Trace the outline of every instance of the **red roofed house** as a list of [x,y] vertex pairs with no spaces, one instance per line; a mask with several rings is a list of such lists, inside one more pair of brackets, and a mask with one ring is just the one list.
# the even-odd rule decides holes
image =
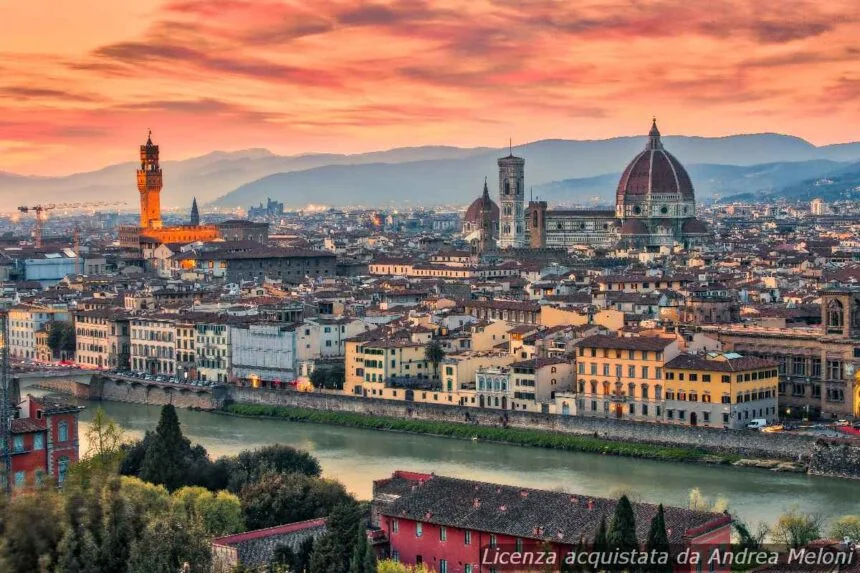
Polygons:
[[45,475],[50,475],[59,484],[64,483],[69,467],[79,459],[78,418],[81,407],[73,405],[58,403],[29,395],[16,408],[15,418],[11,422],[11,478],[13,487],[17,489],[39,484]]
[[[611,521],[618,500],[472,481],[420,473],[397,471],[391,477],[373,482],[372,520],[379,534],[373,537],[387,540],[387,547],[380,545],[378,551],[406,564],[423,563],[437,573],[482,573],[506,569],[482,562],[485,552],[508,551],[542,551],[548,544],[557,554],[566,555],[580,543],[591,544],[602,520]],[[728,513],[705,512],[667,506],[664,513],[669,542],[678,553],[688,548],[691,553],[699,553],[706,562],[716,547],[729,547],[732,518]],[[637,537],[644,548],[652,518],[657,514],[657,505],[633,503]],[[729,571],[723,567],[698,569],[694,566],[677,567],[675,571]]]

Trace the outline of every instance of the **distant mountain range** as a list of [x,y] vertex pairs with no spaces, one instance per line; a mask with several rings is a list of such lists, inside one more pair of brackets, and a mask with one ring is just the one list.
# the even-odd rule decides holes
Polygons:
[[780,199],[808,201],[816,198],[820,198],[827,202],[860,198],[860,162],[847,164],[840,164],[840,168],[817,174],[810,174],[809,178],[785,186],[777,190],[766,191],[756,190],[726,197],[722,201],[743,201],[768,202]]
[[[395,206],[463,204],[478,196],[486,176],[494,190],[497,158],[508,153],[508,149],[439,147],[402,148],[354,155],[326,154],[279,156],[263,149],[213,153],[187,160],[162,162],[165,183],[161,203],[166,208],[190,206],[192,197],[211,207],[248,207],[270,197],[284,202],[289,207],[301,207],[309,204]],[[846,168],[849,162],[860,160],[860,142],[817,147],[797,137],[774,134],[757,134],[713,138],[674,136],[663,137],[665,146],[687,166],[700,197],[774,193]],[[526,158],[526,185],[536,194],[554,203],[582,203],[596,197],[603,201],[611,199],[620,171],[645,144],[645,137],[622,137],[595,141],[544,140],[512,148],[514,153]],[[100,170],[61,177],[32,177],[0,172],[0,197],[11,211],[24,196],[28,201],[51,202],[125,200],[131,209],[138,201],[135,180],[136,162],[108,166]]]

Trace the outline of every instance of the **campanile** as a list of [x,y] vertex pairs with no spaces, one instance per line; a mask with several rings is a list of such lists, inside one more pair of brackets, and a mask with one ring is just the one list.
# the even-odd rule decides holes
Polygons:
[[160,193],[163,185],[162,176],[162,171],[159,165],[159,147],[153,144],[150,131],[145,145],[140,145],[140,167],[137,171],[137,183],[140,194],[140,228],[145,229],[160,229],[162,225],[160,210]]

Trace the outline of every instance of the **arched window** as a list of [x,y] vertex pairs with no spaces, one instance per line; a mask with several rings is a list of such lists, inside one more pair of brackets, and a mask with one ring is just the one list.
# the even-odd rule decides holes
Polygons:
[[631,399],[635,396],[635,384],[633,383],[629,383],[628,386],[628,394]]
[[843,328],[843,306],[841,302],[835,299],[828,302],[828,314],[827,323],[829,327],[839,328]]
[[58,442],[65,442],[69,440],[68,431],[68,426],[67,422],[63,421],[58,424]]
[[610,386],[609,382],[603,382],[603,394],[605,395],[609,395],[610,393]]
[[598,393],[597,392],[597,383],[593,381],[590,384],[591,393],[594,394]]
[[510,193],[510,184],[509,180],[506,179],[504,183],[504,193],[505,195],[509,195]]
[[641,398],[644,399],[648,399],[648,395],[649,389],[648,384],[642,384],[641,387]]
[[655,388],[655,400],[659,401],[660,400],[662,399],[662,386],[660,385],[656,385]]
[[556,373],[557,369],[554,365],[552,368],[551,366],[551,373]]

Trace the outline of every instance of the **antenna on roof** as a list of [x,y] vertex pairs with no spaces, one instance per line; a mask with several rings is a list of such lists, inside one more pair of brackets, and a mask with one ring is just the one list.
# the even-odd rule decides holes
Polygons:
[[509,155],[512,156],[512,139],[513,138],[509,137]]

